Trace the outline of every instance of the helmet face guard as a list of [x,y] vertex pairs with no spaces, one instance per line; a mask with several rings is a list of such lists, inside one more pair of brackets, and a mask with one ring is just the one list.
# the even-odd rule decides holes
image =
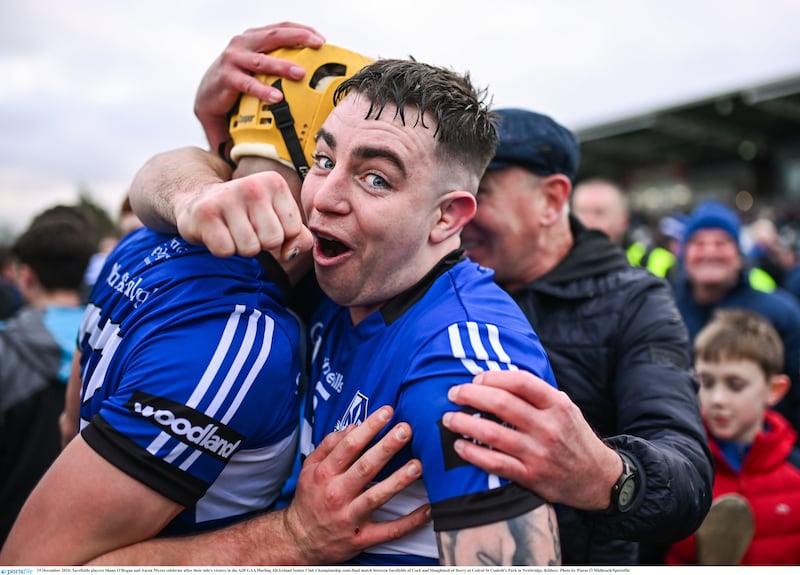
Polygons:
[[318,49],[306,48],[283,48],[270,52],[271,56],[292,61],[305,68],[307,74],[301,81],[294,81],[272,75],[259,74],[254,77],[281,90],[284,96],[280,102],[270,105],[248,94],[242,94],[231,118],[229,130],[233,141],[231,157],[234,162],[247,155],[260,156],[277,160],[296,170],[302,179],[308,171],[315,145],[314,137],[334,107],[333,94],[340,84],[373,60],[357,53],[326,43]]

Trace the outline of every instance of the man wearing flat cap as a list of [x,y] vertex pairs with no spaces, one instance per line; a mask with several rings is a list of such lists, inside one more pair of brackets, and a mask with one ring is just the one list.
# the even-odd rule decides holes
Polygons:
[[514,427],[502,427],[485,418],[470,422],[465,414],[455,413],[444,422],[451,430],[468,435],[495,449],[464,441],[458,446],[460,456],[512,479],[558,505],[563,564],[628,565],[639,562],[637,541],[678,539],[694,531],[705,516],[711,499],[712,469],[690,369],[690,343],[668,283],[641,268],[630,267],[624,253],[601,232],[586,229],[567,209],[579,158],[579,145],[572,133],[548,116],[521,109],[498,109],[500,140],[494,157],[479,185],[477,215],[462,233],[462,242],[470,258],[496,271],[495,278],[523,309],[547,350],[561,391],[550,390],[526,374],[482,373],[477,385],[464,385],[450,391],[456,402],[494,413]]

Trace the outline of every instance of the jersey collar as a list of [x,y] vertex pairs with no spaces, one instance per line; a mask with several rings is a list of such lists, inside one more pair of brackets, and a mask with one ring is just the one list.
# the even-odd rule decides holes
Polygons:
[[460,248],[451,252],[443,258],[415,285],[394,297],[382,306],[380,310],[381,315],[386,325],[389,325],[400,317],[418,301],[422,298],[437,278],[461,261],[465,259],[464,250]]

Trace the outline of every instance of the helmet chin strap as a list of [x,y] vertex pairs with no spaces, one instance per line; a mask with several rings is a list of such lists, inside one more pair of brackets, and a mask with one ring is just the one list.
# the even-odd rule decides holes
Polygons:
[[[303,181],[308,171],[309,167],[295,128],[295,124],[288,101],[285,98],[278,102],[267,107],[274,115],[275,122],[275,126],[280,130],[285,144],[299,177]],[[282,87],[282,80],[280,78],[271,85],[283,92]]]

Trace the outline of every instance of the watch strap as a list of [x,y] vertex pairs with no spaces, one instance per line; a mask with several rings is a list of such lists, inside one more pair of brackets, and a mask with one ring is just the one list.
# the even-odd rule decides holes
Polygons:
[[636,467],[628,456],[621,452],[616,451],[622,461],[623,467],[622,472],[612,487],[610,497],[610,503],[608,508],[604,510],[604,513],[611,514],[623,513],[628,511],[631,507],[638,493],[639,487],[639,475]]

